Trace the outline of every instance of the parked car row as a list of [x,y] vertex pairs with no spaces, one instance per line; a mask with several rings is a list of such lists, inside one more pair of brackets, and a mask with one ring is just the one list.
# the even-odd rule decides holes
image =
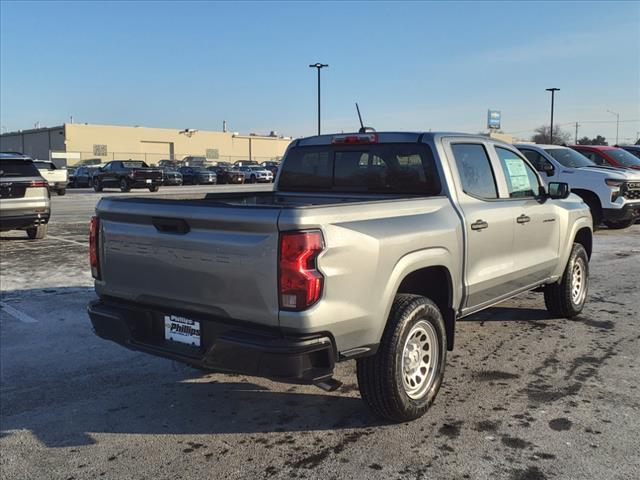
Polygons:
[[569,184],[572,192],[580,197],[589,207],[593,221],[593,230],[597,229],[601,223],[612,229],[628,228],[640,217],[640,174],[633,165],[640,167],[640,160],[627,151],[614,147],[577,145],[570,147],[555,145],[531,144],[515,144],[520,151],[538,171],[546,182],[564,182]]
[[[69,170],[68,188],[75,188],[92,187],[97,191],[107,188],[119,187],[121,191],[125,192],[135,188],[147,188],[151,191],[156,191],[160,185],[170,186],[257,183],[269,183],[274,181],[278,168],[279,162],[265,162],[261,164],[251,161],[238,161],[233,164],[226,162],[218,162],[217,166],[193,165],[181,165],[177,162],[166,160],[161,160],[157,167],[151,167],[142,161],[133,160],[115,161],[100,165],[82,166]],[[154,170],[152,181],[147,183],[148,177],[147,172]]]

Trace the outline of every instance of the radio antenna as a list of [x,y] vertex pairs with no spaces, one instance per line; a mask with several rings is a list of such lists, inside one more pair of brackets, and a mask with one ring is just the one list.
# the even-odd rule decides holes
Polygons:
[[358,103],[356,102],[355,102],[360,124],[361,126],[359,130],[359,133],[367,133],[367,131],[370,131],[375,132],[375,129],[374,129],[370,127],[365,127],[363,123]]
[[360,126],[361,124],[361,129],[359,130],[364,130],[365,127],[364,126],[361,115],[358,104],[356,101],[355,106],[356,104],[357,113],[359,118]]

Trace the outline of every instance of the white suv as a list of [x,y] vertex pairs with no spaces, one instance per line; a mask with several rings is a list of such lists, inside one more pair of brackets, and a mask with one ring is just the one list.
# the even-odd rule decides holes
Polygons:
[[602,222],[612,229],[625,228],[633,224],[640,215],[640,173],[633,170],[597,165],[584,156],[571,148],[555,145],[527,144],[515,144],[516,148],[520,150],[541,174],[542,178],[547,182],[564,182],[569,184],[571,191],[581,197],[590,208],[594,224],[594,229]]
[[0,153],[0,231],[19,230],[26,230],[29,239],[43,239],[47,232],[47,225],[50,215],[50,196],[47,183],[41,175],[31,158],[21,155]]

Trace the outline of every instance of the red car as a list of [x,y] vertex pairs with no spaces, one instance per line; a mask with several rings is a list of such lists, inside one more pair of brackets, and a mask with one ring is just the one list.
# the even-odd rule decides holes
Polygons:
[[621,168],[628,168],[640,170],[640,158],[638,158],[631,153],[623,149],[610,146],[590,145],[572,145],[571,148],[582,154],[598,165],[611,166]]

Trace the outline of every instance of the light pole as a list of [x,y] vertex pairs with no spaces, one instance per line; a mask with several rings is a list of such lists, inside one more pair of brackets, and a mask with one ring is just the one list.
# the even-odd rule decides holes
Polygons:
[[555,88],[547,88],[546,91],[550,91],[551,93],[551,111],[550,132],[550,144],[553,144],[553,128],[554,106],[554,100],[555,92],[561,90],[558,88],[553,87]]
[[320,70],[325,67],[330,66],[327,64],[316,63],[308,66],[317,69],[317,99],[318,107],[317,105],[318,125],[318,135],[322,134],[321,133],[321,108],[320,85]]
[[617,120],[616,121],[616,145],[618,145],[619,135],[619,118],[620,114],[612,111],[611,110],[607,110],[607,112],[612,114],[616,116]]

